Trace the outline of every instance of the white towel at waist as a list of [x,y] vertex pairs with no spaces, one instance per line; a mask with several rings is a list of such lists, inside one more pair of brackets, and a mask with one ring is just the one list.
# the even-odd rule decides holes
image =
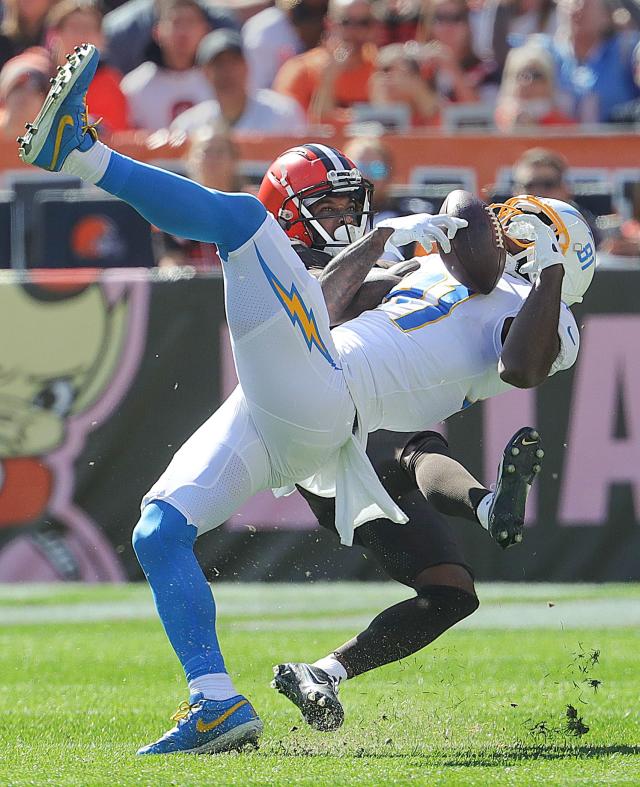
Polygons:
[[[355,528],[368,521],[385,518],[402,525],[408,521],[408,517],[395,503],[384,488],[373,468],[362,443],[362,436],[356,433],[340,448],[333,459],[312,476],[298,484],[309,491],[322,497],[336,497],[335,525],[342,544],[352,546]],[[293,485],[272,490],[277,497],[289,494],[296,490]]]

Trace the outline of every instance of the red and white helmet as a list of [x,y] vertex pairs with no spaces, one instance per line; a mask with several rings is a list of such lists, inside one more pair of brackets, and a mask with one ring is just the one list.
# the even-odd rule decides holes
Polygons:
[[[490,206],[495,210],[507,236],[509,235],[509,222],[517,215],[529,213],[535,214],[551,228],[555,235],[564,258],[563,264],[565,271],[561,294],[562,301],[569,306],[575,303],[580,303],[593,278],[596,265],[596,247],[592,232],[587,222],[578,209],[573,204],[550,198],[536,197],[532,195],[519,195],[508,200],[504,203]],[[505,272],[518,273],[520,267],[531,259],[534,252],[534,244],[510,238],[513,244],[522,250],[513,254],[508,254]],[[531,274],[526,277],[535,282],[536,274]]]
[[[370,228],[372,216],[371,203],[373,185],[363,177],[353,161],[336,149],[320,144],[304,144],[285,151],[272,163],[262,181],[258,195],[263,204],[275,217],[291,239],[333,255],[349,244],[362,237]],[[342,222],[332,237],[313,216],[309,209],[312,204],[324,196],[352,194],[356,204],[355,210],[339,215],[344,218],[349,217],[352,223]]]

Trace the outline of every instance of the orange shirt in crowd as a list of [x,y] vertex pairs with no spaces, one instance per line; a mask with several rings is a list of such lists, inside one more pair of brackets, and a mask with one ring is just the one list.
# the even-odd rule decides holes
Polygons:
[[[329,65],[331,56],[325,48],[318,47],[307,52],[292,58],[283,64],[275,78],[273,89],[297,100],[303,108],[307,111],[320,81],[321,74]],[[356,102],[368,102],[368,82],[374,70],[374,64],[377,51],[374,46],[364,48],[363,62],[354,68],[346,69],[339,73],[334,84],[334,92],[336,107],[347,107]]]
[[90,85],[87,95],[87,104],[92,118],[102,118],[102,123],[108,132],[122,131],[130,128],[128,114],[128,105],[127,100],[120,88],[121,73],[107,64],[99,67]]

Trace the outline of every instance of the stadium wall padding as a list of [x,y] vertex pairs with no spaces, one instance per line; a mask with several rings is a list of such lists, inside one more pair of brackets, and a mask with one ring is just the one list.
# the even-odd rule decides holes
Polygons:
[[[223,313],[222,279],[218,276],[196,277],[187,269],[174,275],[135,270],[8,273],[0,280],[0,324],[4,341],[0,347],[0,581],[116,581],[142,578],[129,541],[139,514],[139,499],[167,464],[175,450],[212,412],[236,382]],[[640,315],[637,296],[640,274],[635,270],[600,270],[583,305],[574,308],[582,334],[581,356],[573,370],[553,376],[538,391],[515,391],[473,407],[451,419],[444,427],[455,453],[486,483],[493,483],[503,443],[520,425],[531,424],[542,432],[546,450],[545,465],[532,494],[526,538],[521,546],[503,552],[476,526],[452,519],[478,580],[579,581],[640,580],[640,362]],[[277,502],[268,491],[254,499],[226,525],[198,540],[198,554],[209,578],[217,580],[280,580],[381,579],[374,560],[355,548],[340,547],[335,538],[317,528],[299,496]]]

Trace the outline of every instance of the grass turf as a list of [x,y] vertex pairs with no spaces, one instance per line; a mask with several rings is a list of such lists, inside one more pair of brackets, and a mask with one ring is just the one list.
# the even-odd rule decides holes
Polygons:
[[[258,752],[199,757],[135,758],[135,750],[169,728],[169,716],[185,695],[182,675],[158,621],[149,616],[146,587],[90,588],[0,588],[0,624],[3,609],[44,612],[55,603],[58,613],[108,603],[138,608],[140,619],[91,622],[68,622],[7,624],[0,627],[0,785],[20,785],[373,784],[521,785],[540,784],[640,784],[640,725],[637,660],[640,638],[634,627],[603,628],[607,622],[594,618],[592,628],[452,630],[419,655],[358,678],[342,688],[347,722],[337,734],[321,734],[304,727],[294,707],[269,687],[271,665],[281,660],[315,659],[354,633],[348,625],[355,615],[375,615],[382,607],[408,594],[396,586],[343,584],[327,586],[226,586],[220,588],[220,633],[229,667],[239,688],[251,698],[266,724],[263,742]],[[637,586],[503,586],[480,587],[484,607],[563,603],[563,599],[590,604],[611,597],[638,604]],[[568,728],[567,706],[574,707],[589,730],[580,736]],[[308,625],[312,612],[325,622],[318,630]]]

